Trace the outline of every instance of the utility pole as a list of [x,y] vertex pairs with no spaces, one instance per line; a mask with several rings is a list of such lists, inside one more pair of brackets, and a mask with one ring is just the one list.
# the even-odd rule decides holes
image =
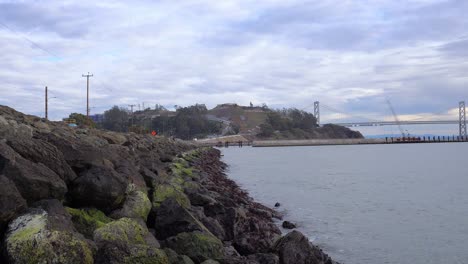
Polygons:
[[133,115],[133,107],[137,105],[134,104],[130,104],[132,105],[127,105],[131,108],[131,112]]
[[83,74],[82,77],[86,77],[87,79],[87,101],[86,114],[88,118],[89,116],[90,109],[89,106],[89,78],[94,76],[88,72],[88,74],[86,75]]
[[45,90],[45,119],[48,120],[48,88],[46,85]]
[[131,108],[131,124],[133,127],[133,107],[137,105],[134,104],[129,104],[131,105],[127,105]]

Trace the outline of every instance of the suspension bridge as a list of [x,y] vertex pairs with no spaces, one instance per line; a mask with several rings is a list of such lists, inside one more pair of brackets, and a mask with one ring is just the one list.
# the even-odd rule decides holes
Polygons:
[[[460,101],[458,108],[458,119],[448,120],[421,120],[422,118],[411,120],[400,121],[397,116],[394,112],[392,107],[391,109],[394,115],[395,119],[394,121],[387,121],[373,120],[362,116],[354,115],[337,110],[332,107],[327,106],[322,104],[322,108],[323,107],[332,112],[346,115],[347,116],[367,120],[362,122],[325,122],[327,123],[349,127],[366,127],[387,126],[391,126],[398,125],[396,126],[407,125],[442,125],[459,124],[459,137],[467,137],[466,116],[466,112],[465,101]],[[319,101],[315,101],[314,104],[314,115],[316,118],[319,125],[321,124],[320,117],[320,107],[321,105]]]

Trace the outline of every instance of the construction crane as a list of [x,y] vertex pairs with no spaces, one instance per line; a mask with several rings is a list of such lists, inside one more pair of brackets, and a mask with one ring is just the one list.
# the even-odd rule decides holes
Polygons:
[[[401,123],[398,118],[398,116],[397,116],[393,107],[389,99],[386,99],[388,105],[394,117],[395,121],[397,124],[399,129],[402,136],[403,137],[405,137],[406,136],[404,131],[401,125]],[[408,135],[409,137],[409,132]]]

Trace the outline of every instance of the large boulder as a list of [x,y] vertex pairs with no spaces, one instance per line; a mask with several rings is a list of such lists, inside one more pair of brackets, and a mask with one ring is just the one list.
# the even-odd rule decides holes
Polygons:
[[15,138],[7,141],[8,145],[24,158],[29,160],[35,163],[41,163],[45,165],[50,169],[56,173],[62,179],[67,183],[73,181],[77,176],[75,173],[67,163],[62,153],[53,145],[43,140],[37,139],[24,140],[20,138]]
[[0,234],[11,219],[27,207],[26,201],[23,198],[12,181],[0,174]]
[[152,234],[148,230],[144,222],[140,220],[128,218],[122,218],[120,219],[109,223],[95,230],[94,235],[94,240],[98,247],[98,252],[96,256],[96,263],[123,263],[127,264],[134,263],[143,263],[166,264],[170,264],[164,251],[158,248],[159,244]]
[[33,130],[32,127],[25,124],[19,123],[15,120],[10,119],[8,120],[2,116],[0,116],[0,138],[4,138],[8,139],[13,138],[21,138],[28,139],[32,138],[33,134]]
[[248,259],[251,260],[255,261],[262,264],[279,264],[279,258],[276,254],[270,253],[256,253],[258,254],[253,254],[248,256]]
[[231,207],[226,210],[223,223],[225,224],[226,230],[226,234],[232,238],[234,248],[242,255],[248,255],[258,253],[267,253],[274,244],[274,242],[280,235],[280,231],[273,222],[269,218],[253,214],[250,209],[241,207],[233,208]]
[[179,254],[186,255],[188,256],[197,263],[200,263],[206,260],[211,259],[217,260],[223,258],[223,245],[221,241],[212,235],[196,231],[196,232],[185,233],[181,233],[176,236],[168,238],[165,242],[166,246],[174,250]]
[[111,217],[117,219],[124,217],[133,218],[140,218],[145,221],[146,221],[152,206],[151,202],[145,192],[137,190],[132,190],[126,197],[122,207],[111,214]]
[[292,231],[277,241],[274,246],[274,250],[278,253],[281,264],[330,264],[334,263],[331,259],[318,248],[312,245],[307,238],[301,233],[297,231]]
[[80,234],[75,232],[69,216],[58,200],[41,201],[35,208],[30,209],[25,213],[11,221],[5,236],[5,250],[9,263],[93,263],[93,245]]
[[95,207],[106,212],[110,212],[110,211],[118,208],[124,200],[127,186],[127,181],[125,177],[117,172],[110,166],[93,166],[86,170],[85,170],[79,174],[78,178],[71,184],[69,194],[73,205],[77,207]]
[[25,159],[4,142],[0,141],[0,173],[2,173],[8,178],[14,182],[18,190],[25,199],[30,203],[43,199],[55,198],[61,200],[67,191],[67,186],[60,176],[50,169],[41,163],[35,163]]
[[154,227],[156,231],[158,238],[163,239],[173,236],[183,232],[202,231],[207,231],[206,227],[204,227],[202,223],[196,219],[192,213],[191,213],[177,202],[174,198],[170,198],[161,203],[159,208],[155,209],[155,214]]
[[184,255],[180,255],[176,253],[176,252],[169,248],[165,248],[164,250],[167,256],[168,256],[169,262],[171,264],[194,264],[194,263],[188,256]]

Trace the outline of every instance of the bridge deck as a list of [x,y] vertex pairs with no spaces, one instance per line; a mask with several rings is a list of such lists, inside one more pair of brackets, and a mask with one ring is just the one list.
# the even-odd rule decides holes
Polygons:
[[[371,126],[383,126],[394,125],[398,125],[397,121],[373,121],[371,122],[355,122],[333,123],[331,124],[339,125],[347,127]],[[439,124],[459,124],[458,120],[437,120],[433,121],[400,121],[399,124],[401,125],[418,125]]]

